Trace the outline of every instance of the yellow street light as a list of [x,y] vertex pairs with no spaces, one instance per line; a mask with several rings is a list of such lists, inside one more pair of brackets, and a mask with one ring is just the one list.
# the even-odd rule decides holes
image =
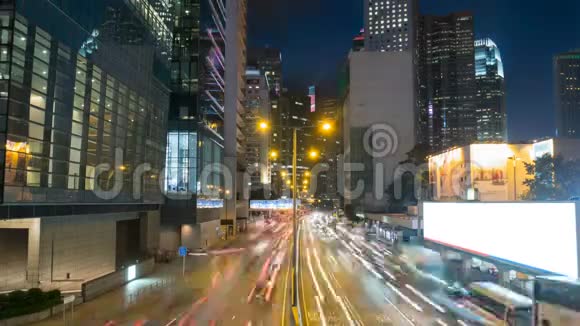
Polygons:
[[306,171],[305,174],[305,176],[309,177],[311,175],[309,171]]
[[316,159],[319,155],[319,153],[317,151],[313,150],[312,149],[309,153],[309,157],[312,159]]
[[270,156],[273,160],[274,159],[278,158],[278,152],[276,151],[272,151],[270,152]]
[[286,183],[288,185],[292,184],[291,183],[291,180],[287,180]]
[[285,178],[287,174],[284,170],[283,172],[282,170],[281,175],[284,179]]
[[260,121],[258,124],[258,128],[261,130],[265,130],[269,129],[269,125],[268,122],[264,121]]
[[332,129],[332,125],[331,124],[327,122],[323,122],[321,127],[323,131],[330,131]]
[[308,180],[303,180],[303,185],[308,185]]

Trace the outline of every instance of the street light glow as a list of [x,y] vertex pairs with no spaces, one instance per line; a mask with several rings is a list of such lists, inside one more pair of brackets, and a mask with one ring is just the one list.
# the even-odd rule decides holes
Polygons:
[[260,121],[258,125],[259,129],[261,130],[265,130],[269,129],[269,125],[268,122],[264,121]]
[[330,131],[332,129],[332,125],[330,123],[326,122],[325,121],[322,125],[322,130],[325,131]]
[[319,156],[319,153],[317,151],[313,150],[309,152],[309,154],[310,158],[315,159]]
[[278,152],[276,151],[271,151],[270,156],[272,159],[276,159],[278,156]]

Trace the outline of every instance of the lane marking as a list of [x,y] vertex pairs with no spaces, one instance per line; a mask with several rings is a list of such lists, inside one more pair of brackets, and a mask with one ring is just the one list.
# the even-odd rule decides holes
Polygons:
[[309,248],[306,248],[307,252],[307,263],[309,271],[310,271],[311,277],[314,283],[316,291],[322,302],[323,301],[326,300],[325,299],[320,288],[317,278],[315,276],[314,271],[312,267],[311,261],[311,257]]
[[[302,300],[305,311],[304,310],[305,318],[306,323],[304,324],[309,325],[308,311],[305,298],[304,291],[304,281],[302,276],[303,276],[301,271],[299,268],[300,274],[299,273],[301,286]],[[298,233],[297,235],[298,239],[297,243],[299,244],[300,230],[300,225],[298,228]],[[298,262],[302,258],[298,250],[298,256],[297,260]],[[296,249],[299,250],[300,246]]]
[[417,303],[413,302],[410,298],[405,295],[389,282],[386,282],[387,286],[394,292],[398,295],[405,301],[410,305],[416,310],[420,312],[423,312],[423,309]]
[[351,314],[355,315],[356,320],[355,320],[358,325],[364,326],[364,323],[361,316],[356,310],[354,306],[347,297],[343,297],[351,313]]
[[327,325],[326,318],[323,311],[321,301],[319,297],[315,295],[315,299],[319,314],[320,314],[321,324],[322,326],[326,326]]
[[422,293],[420,292],[409,284],[406,284],[405,286],[416,295],[422,299],[422,300],[431,305],[437,310],[441,313],[444,314],[446,313],[446,310],[442,307],[434,302]]
[[394,309],[407,321],[410,325],[415,326],[415,325],[404,313],[399,310],[393,302],[389,300],[387,296],[384,296],[384,298],[387,302],[391,304]]
[[440,319],[438,319],[440,318],[436,319],[436,322],[441,326],[448,326],[448,324],[444,322]]
[[285,318],[287,294],[288,286],[288,280],[290,272],[290,265],[292,264],[288,264],[287,272],[285,278],[284,285],[284,289],[283,302],[282,317],[281,326],[284,326],[285,324]]

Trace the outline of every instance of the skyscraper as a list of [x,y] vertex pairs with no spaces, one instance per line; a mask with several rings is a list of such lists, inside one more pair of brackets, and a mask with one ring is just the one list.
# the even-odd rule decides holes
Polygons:
[[475,41],[475,63],[476,95],[476,114],[477,140],[481,142],[503,142],[507,141],[507,117],[505,105],[505,87],[503,63],[500,52],[496,44],[489,38],[478,40]]
[[282,192],[283,184],[280,174],[280,166],[286,165],[287,153],[283,136],[283,131],[280,127],[288,116],[289,102],[282,97],[283,89],[282,58],[280,50],[274,48],[267,47],[263,48],[250,48],[248,51],[248,65],[257,67],[265,76],[269,90],[269,97],[271,108],[269,117],[272,126],[270,134],[270,148],[278,152],[278,156],[276,160],[272,160],[271,176],[272,188],[274,193],[279,194]]
[[[238,163],[245,168],[243,161],[243,138],[240,123],[243,104],[243,86],[239,81],[245,71],[245,58],[239,54],[245,43],[245,28],[238,28],[239,23],[245,21],[245,4],[235,0],[197,0],[193,1],[170,1],[173,17],[173,33],[171,63],[171,100],[167,139],[167,164],[165,180],[166,202],[162,210],[161,249],[174,250],[181,245],[192,248],[207,246],[216,240],[220,234],[214,230],[220,227],[220,218],[224,217],[224,200],[231,197],[236,198],[235,189],[226,189],[221,164],[228,163],[233,177],[237,176]],[[230,221],[224,228],[229,232],[233,232],[234,222]],[[227,75],[226,67],[230,63],[230,72],[239,79]],[[229,47],[234,50],[229,57],[225,50]],[[230,89],[227,84],[228,78],[232,80]],[[228,32],[233,34],[226,42]],[[227,212],[231,220],[231,208]]]
[[422,143],[427,144],[432,151],[471,142],[477,138],[475,112],[476,96],[473,16],[469,13],[453,13],[447,16],[422,16],[419,23],[419,108],[420,138]]
[[557,129],[557,136],[563,137],[580,138],[580,51],[571,51],[573,52],[563,53],[554,57],[554,78],[555,104]]
[[269,97],[270,94],[267,80],[264,74],[259,70],[249,66],[245,76],[246,80],[244,124],[245,122],[244,132],[246,140],[245,158],[247,166],[247,170],[251,177],[251,185],[253,190],[261,189],[266,184],[270,184],[270,164],[269,160],[270,134],[259,131],[257,126],[261,120],[270,121],[270,117],[271,105]]
[[223,17],[217,15],[215,19],[210,14],[219,4],[215,1],[203,0],[199,1],[170,1],[173,38],[171,61],[171,98],[167,138],[165,188],[167,196],[166,201],[162,208],[161,248],[170,251],[176,250],[177,246],[199,247],[205,245],[206,239],[210,244],[217,237],[216,233],[203,235],[198,229],[219,227],[219,212],[223,205],[224,186],[218,172],[212,171],[202,176],[202,168],[215,163],[223,163],[224,97],[224,69],[223,65],[225,45],[222,33]]
[[244,141],[242,112],[244,112],[244,77],[247,58],[246,41],[247,23],[246,19],[247,9],[247,0],[228,0],[224,10],[219,12],[225,12],[225,38],[226,42],[225,53],[225,77],[224,122],[225,126],[224,133],[224,161],[225,167],[234,176],[234,181],[229,185],[225,185],[225,212],[222,224],[234,233],[236,229],[236,221],[238,217],[247,217],[247,209],[238,209],[237,198],[242,198],[248,185],[241,182],[243,173],[246,168],[244,159]]
[[317,111],[314,120],[327,122],[333,124],[333,129],[331,133],[322,133],[317,135],[317,143],[320,147],[321,155],[321,163],[328,164],[328,171],[321,173],[318,177],[317,197],[321,197],[329,199],[333,199],[337,198],[337,177],[338,153],[342,152],[342,145],[340,141],[340,136],[341,132],[339,120],[339,107],[337,98],[317,96]]
[[279,100],[282,95],[283,86],[282,73],[282,56],[280,50],[266,47],[267,48],[252,48],[248,50],[248,65],[256,67],[265,75],[270,92],[269,96],[271,103],[271,122],[273,126],[271,133],[272,148],[278,148],[281,140],[279,135],[280,133],[277,126],[281,125],[281,116],[282,114]]
[[370,51],[380,51],[384,52],[397,51],[410,51],[414,48],[417,7],[417,0],[365,0],[364,5],[364,15],[365,21],[364,34],[365,50]]
[[58,288],[64,285],[80,290],[82,283],[144,260],[158,246],[159,210],[163,197],[158,184],[165,161],[166,131],[170,92],[168,76],[172,34],[148,2],[142,2],[138,8],[130,2],[119,0],[91,1],[64,0],[60,1],[39,0],[35,1],[2,1],[0,8],[0,35],[12,35],[1,39],[3,69],[0,82],[1,140],[4,144],[1,154],[0,255],[5,263],[0,270],[0,290],[35,287]]

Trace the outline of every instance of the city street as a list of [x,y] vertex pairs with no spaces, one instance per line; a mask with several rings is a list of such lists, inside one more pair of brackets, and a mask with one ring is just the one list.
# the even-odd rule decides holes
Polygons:
[[[389,265],[385,264],[383,272],[371,264],[362,252],[355,252],[366,246],[363,251],[375,252],[383,257],[388,250],[375,243],[353,241],[340,231],[336,232],[325,226],[314,226],[314,218],[304,220],[301,230],[301,295],[306,311],[306,325],[453,325],[457,321],[446,314],[446,310],[435,303],[415,287],[405,276],[395,273]],[[390,273],[395,279],[390,278]]]

